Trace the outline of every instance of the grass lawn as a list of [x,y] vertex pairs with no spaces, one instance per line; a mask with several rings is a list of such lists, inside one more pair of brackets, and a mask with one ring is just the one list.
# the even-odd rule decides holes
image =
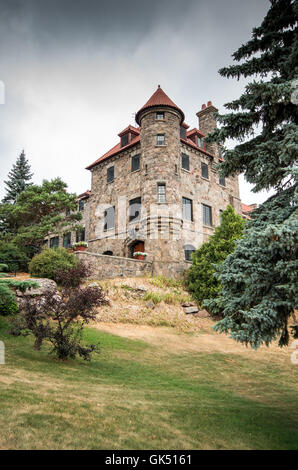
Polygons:
[[[91,363],[79,360],[62,363],[48,356],[47,351],[37,352],[32,349],[32,338],[15,338],[6,335],[6,321],[0,317],[0,339],[5,341],[6,351],[6,365],[0,365],[0,449],[237,449],[298,449],[298,416],[297,367],[288,362],[255,359],[239,354],[212,352],[175,352],[144,341],[124,338],[91,328],[86,331],[86,339],[91,342],[100,341],[102,350],[101,355],[95,355]],[[184,334],[186,342],[190,335]]]

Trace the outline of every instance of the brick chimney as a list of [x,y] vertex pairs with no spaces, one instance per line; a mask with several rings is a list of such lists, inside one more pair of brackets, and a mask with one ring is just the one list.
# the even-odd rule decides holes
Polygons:
[[[218,111],[218,109],[212,105],[212,101],[208,101],[207,104],[202,104],[201,110],[195,114],[198,116],[199,124],[199,129],[206,135],[211,132],[217,127],[217,123],[215,117],[214,119],[213,113]],[[217,144],[207,144],[206,150],[213,154],[217,154]]]

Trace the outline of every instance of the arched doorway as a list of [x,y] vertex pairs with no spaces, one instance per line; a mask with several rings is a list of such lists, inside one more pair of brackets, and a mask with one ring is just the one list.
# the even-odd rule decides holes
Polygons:
[[144,260],[146,258],[142,255],[140,254],[139,255],[135,255],[135,253],[142,253],[146,251],[145,250],[144,242],[139,240],[135,240],[129,247],[129,256],[134,259]]

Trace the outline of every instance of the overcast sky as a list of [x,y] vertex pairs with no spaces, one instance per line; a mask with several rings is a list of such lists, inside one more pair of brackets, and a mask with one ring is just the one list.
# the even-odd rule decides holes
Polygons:
[[[159,84],[174,102],[184,110],[188,125],[198,127],[196,113],[209,99],[223,112],[223,104],[239,96],[245,83],[220,77],[217,69],[232,63],[231,53],[250,38],[252,28],[260,24],[271,3],[267,0],[140,0],[136,1],[66,0],[0,0],[0,79],[5,85],[5,104],[0,104],[0,199],[4,194],[3,181],[23,147],[34,172],[34,182],[39,183],[45,178],[63,177],[71,191],[80,193],[90,188],[90,173],[84,168],[117,143],[118,133],[130,123],[134,124],[133,114],[148,100]],[[267,198],[266,193],[252,194],[248,184],[240,178],[241,199],[246,203],[261,202]]]

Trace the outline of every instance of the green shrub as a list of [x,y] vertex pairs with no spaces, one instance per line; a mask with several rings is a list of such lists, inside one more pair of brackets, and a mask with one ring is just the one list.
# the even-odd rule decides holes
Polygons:
[[215,298],[221,290],[221,286],[216,276],[216,266],[222,263],[235,248],[236,241],[242,237],[245,222],[240,215],[236,214],[233,208],[229,205],[222,213],[221,218],[221,224],[215,229],[214,234],[210,237],[208,242],[203,243],[201,247],[193,253],[192,258],[193,263],[187,274],[188,287],[193,296],[200,305],[203,305],[204,300]]
[[17,304],[15,295],[13,293],[9,288],[4,282],[0,282],[0,315],[7,316],[18,312],[18,304]]
[[72,268],[76,266],[78,262],[76,257],[74,254],[70,253],[64,248],[50,249],[52,248],[46,248],[39,254],[33,257],[29,264],[29,273],[33,276],[43,278],[48,278],[57,281],[57,273],[63,270],[67,270]]
[[7,270],[10,271],[27,270],[29,260],[26,254],[18,247],[12,243],[8,242],[0,242],[0,263],[3,263],[7,265]]

